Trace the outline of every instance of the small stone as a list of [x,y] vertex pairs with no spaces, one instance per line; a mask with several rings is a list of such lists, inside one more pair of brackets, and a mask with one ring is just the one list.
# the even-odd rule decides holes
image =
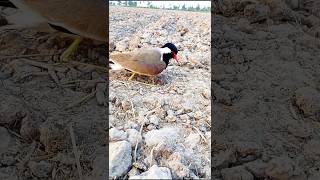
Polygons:
[[131,103],[128,101],[122,101],[121,104],[122,110],[126,112],[127,111],[131,109]]
[[165,119],[168,121],[166,122],[176,122],[177,118],[176,117],[172,115],[168,115]]
[[304,87],[299,89],[295,92],[295,96],[296,104],[300,110],[302,110],[304,114],[306,117],[313,116],[319,116],[318,121],[320,121],[320,94],[317,90],[310,87]]
[[166,167],[158,167],[157,165],[153,165],[149,170],[139,175],[135,176],[132,176],[128,178],[130,179],[172,179],[170,169]]
[[35,175],[37,177],[41,178],[45,178],[51,176],[52,166],[53,165],[44,161],[41,161],[38,163],[39,162],[29,161],[28,166],[30,169],[33,175]]
[[273,179],[292,179],[293,177],[298,175],[302,173],[298,166],[293,162],[293,160],[286,156],[282,156],[271,159],[268,163],[265,171],[266,175]]
[[179,129],[175,128],[164,128],[157,130],[153,130],[146,133],[144,137],[145,137],[145,141],[147,146],[151,147],[160,143],[165,143],[176,142],[179,136]]
[[159,125],[159,118],[155,115],[151,115],[149,118],[149,122],[157,126]]
[[263,161],[259,159],[245,164],[243,165],[257,178],[261,178],[265,177],[265,170],[267,166],[267,163],[263,162]]
[[128,47],[126,43],[122,42],[120,42],[116,44],[116,49],[115,47],[116,50],[121,52],[125,51]]
[[226,168],[231,164],[235,162],[236,162],[237,158],[236,160],[236,155],[234,151],[230,150],[228,150],[220,152],[213,157],[213,166],[218,169]]
[[147,127],[148,130],[150,131],[156,129],[155,125],[151,124],[150,123]]
[[186,139],[186,143],[189,147],[193,148],[199,145],[200,139],[200,135],[197,133],[191,133]]
[[126,140],[127,138],[127,133],[121,130],[119,130],[116,128],[111,128],[109,131],[109,140],[112,141],[117,141]]
[[253,33],[253,29],[248,20],[249,19],[244,18],[240,18],[238,22],[238,27],[239,25],[240,30],[246,33]]
[[127,129],[126,131],[128,135],[128,140],[131,144],[132,148],[133,147],[139,142],[139,144],[142,140],[142,138],[139,132],[140,131],[138,131],[135,129]]
[[310,135],[311,137],[311,128],[305,124],[290,124],[288,128],[288,132],[289,132],[296,137],[305,138],[309,137]]
[[207,99],[210,99],[210,90],[206,89],[205,88],[202,92],[203,97]]
[[182,114],[184,115],[180,115],[180,118],[182,122],[186,122],[191,118],[186,114]]
[[196,111],[194,114],[194,118],[196,119],[200,119],[204,117],[204,113],[201,111]]
[[113,142],[109,143],[109,177],[112,178],[121,176],[125,174],[129,169],[131,165],[132,158],[131,153],[131,145],[129,142],[125,141],[120,141],[116,142]]
[[227,168],[222,170],[221,173],[224,180],[254,180],[254,176],[243,167],[245,166],[235,166],[237,167]]
[[125,129],[134,129],[138,130],[139,129],[139,125],[136,123],[132,121],[128,121],[125,126]]

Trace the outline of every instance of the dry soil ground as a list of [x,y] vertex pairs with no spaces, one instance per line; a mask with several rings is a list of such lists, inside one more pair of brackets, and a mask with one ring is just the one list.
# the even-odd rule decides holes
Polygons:
[[[109,49],[110,53],[124,52],[142,48],[160,47],[169,42],[174,43],[180,50],[178,54],[178,63],[172,61],[166,70],[159,75],[155,86],[149,86],[141,83],[151,82],[148,78],[139,76],[132,82],[126,81],[131,73],[123,72],[110,72],[110,97],[109,101],[110,107],[110,131],[109,135],[110,145],[109,151],[110,163],[109,162],[110,176],[120,176],[132,178],[139,176],[158,178],[167,178],[169,173],[171,178],[210,178],[210,172],[211,111],[210,98],[210,48],[211,28],[210,13],[194,13],[178,11],[148,9],[140,8],[127,8],[111,7],[109,14],[109,30],[110,44]],[[139,143],[136,148],[137,140]]]
[[[16,13],[16,9],[2,8],[0,12],[1,25],[0,30],[0,134],[1,141],[0,146],[0,179],[79,179],[76,165],[77,161],[72,144],[71,137],[74,137],[80,156],[79,160],[82,171],[82,176],[91,179],[95,179],[99,176],[106,176],[107,168],[106,160],[107,154],[106,141],[108,124],[107,123],[107,103],[108,97],[104,95],[107,84],[105,79],[106,75],[93,67],[76,63],[59,63],[59,55],[73,40],[69,37],[62,37],[60,33],[43,31],[38,28],[11,29],[4,29],[7,24],[5,16]],[[81,44],[77,56],[72,59],[77,61],[85,62],[106,67],[106,45],[95,45],[89,40]],[[78,103],[85,96],[89,97],[82,104]],[[38,54],[38,56],[27,56],[31,54]]]
[[213,70],[214,75],[212,96],[214,101],[213,112],[214,118],[212,122],[214,128],[212,149],[213,161],[213,176],[218,179],[320,179],[320,115],[320,94],[319,90],[320,64],[320,41],[319,37],[320,27],[319,1],[305,0],[300,1],[288,0],[263,0],[257,1],[253,0],[226,0],[215,4],[213,19]]

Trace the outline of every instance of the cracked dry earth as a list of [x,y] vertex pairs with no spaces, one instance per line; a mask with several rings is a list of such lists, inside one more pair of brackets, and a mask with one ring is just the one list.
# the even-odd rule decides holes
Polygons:
[[283,180],[292,179],[304,179],[313,180],[320,179],[320,86],[320,65],[319,61],[320,53],[320,42],[319,35],[320,25],[319,2],[310,0],[295,1],[291,0],[262,0],[258,1],[252,0],[226,0],[219,4],[215,3],[213,9],[213,56],[214,77],[213,82],[213,122],[214,126],[212,150],[213,174],[214,179],[224,179],[228,180],[241,179],[279,179]]
[[151,83],[151,79],[143,76],[138,76],[131,82],[127,80],[131,74],[127,72],[110,72],[110,94],[109,103],[110,109],[109,120],[109,176],[113,177],[134,179],[139,178],[155,178],[159,179],[178,178],[203,178],[208,179],[210,175],[211,108],[210,101],[211,97],[210,92],[210,48],[211,28],[210,13],[195,13],[176,11],[138,8],[110,7],[109,16],[109,37],[110,41],[109,48],[110,53],[126,52],[141,48],[160,47],[168,42],[173,42],[180,50],[178,54],[179,63],[171,61],[167,69],[157,76],[155,85],[147,85],[143,83]]
[[[106,142],[107,132],[107,97],[104,93],[107,86],[106,79],[106,74],[89,65],[82,65],[78,63],[59,63],[59,54],[66,49],[73,39],[56,32],[48,32],[43,28],[5,29],[7,16],[16,13],[16,9],[4,8],[0,12],[1,25],[0,30],[0,136],[1,140],[0,147],[0,179],[79,179],[78,170],[76,164],[79,160],[83,179],[102,179],[107,176],[107,166],[106,162],[107,154]],[[80,46],[73,60],[102,66],[106,67],[106,45],[96,45],[89,40],[85,40]],[[80,158],[75,157],[71,139],[74,137]],[[38,54],[38,56],[27,56],[31,54]],[[79,103],[85,96],[87,99]]]

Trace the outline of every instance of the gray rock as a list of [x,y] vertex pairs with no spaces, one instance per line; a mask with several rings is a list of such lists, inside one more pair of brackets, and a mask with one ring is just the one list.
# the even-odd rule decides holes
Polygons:
[[159,130],[153,130],[146,133],[144,137],[145,137],[145,141],[147,146],[151,147],[152,146],[157,145],[160,143],[165,143],[176,142],[179,136],[179,129],[175,128],[163,128]]
[[139,175],[129,177],[129,179],[172,179],[170,169],[166,167],[158,167],[157,165],[153,165],[149,170]]
[[117,142],[111,142],[109,145],[109,177],[118,177],[124,175],[129,169],[131,165],[132,158],[131,153],[131,145],[129,142],[125,141],[119,141]]
[[318,121],[320,121],[320,94],[317,90],[310,87],[304,87],[299,89],[295,92],[296,104],[300,110],[302,110],[305,116],[309,117],[310,116],[315,116],[315,115],[319,116]]
[[112,141],[117,141],[126,140],[127,138],[127,133],[121,130],[119,130],[116,128],[111,128],[109,131],[109,140]]
[[302,171],[295,163],[292,159],[286,156],[282,156],[271,159],[268,163],[265,172],[266,175],[272,179],[277,179],[286,180],[293,179],[299,177],[303,177],[304,175],[304,173]]
[[159,126],[159,118],[155,115],[151,115],[149,118],[149,122],[157,126],[158,124]]
[[139,132],[140,131],[138,131],[135,129],[127,129],[126,131],[128,135],[128,140],[131,144],[132,147],[134,147],[138,141],[140,143],[142,140],[142,138]]

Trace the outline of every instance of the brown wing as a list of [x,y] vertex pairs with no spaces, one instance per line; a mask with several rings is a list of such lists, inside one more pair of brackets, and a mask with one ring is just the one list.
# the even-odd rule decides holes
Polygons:
[[106,5],[104,0],[47,0],[24,0],[27,6],[36,11],[45,18],[54,25],[60,26],[65,28],[72,32],[81,36],[105,42],[107,39],[107,28],[106,24],[107,22],[106,9]]
[[139,74],[148,75],[155,75],[161,73],[166,67],[166,66],[165,62],[161,60],[161,56],[160,52],[154,49],[148,49],[150,50],[136,51],[138,52],[116,54],[110,55],[110,59],[115,62],[119,64],[126,69],[130,70]]

